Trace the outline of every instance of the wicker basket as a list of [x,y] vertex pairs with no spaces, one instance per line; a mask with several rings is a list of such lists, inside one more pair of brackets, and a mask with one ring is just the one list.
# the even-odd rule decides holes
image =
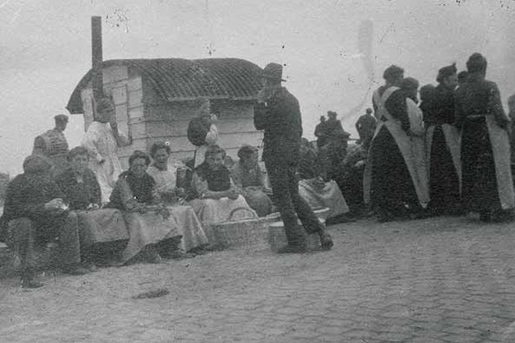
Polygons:
[[254,218],[245,220],[233,221],[232,218],[236,211],[245,210],[250,212],[249,208],[241,207],[233,210],[230,214],[229,221],[216,224],[212,224],[211,229],[215,242],[211,242],[223,249],[254,248],[267,248],[268,231],[269,221],[258,217],[253,213]]

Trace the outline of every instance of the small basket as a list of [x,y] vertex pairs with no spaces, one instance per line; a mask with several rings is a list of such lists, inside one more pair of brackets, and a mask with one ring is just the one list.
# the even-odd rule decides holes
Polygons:
[[[247,248],[252,247],[256,248],[261,247],[265,248],[267,244],[269,222],[258,217],[250,209],[243,207],[239,207],[230,212],[229,221],[210,225],[215,240],[214,244],[220,246],[220,248],[226,249]],[[244,210],[252,212],[254,218],[250,219],[235,221],[232,220],[234,213],[240,210]]]

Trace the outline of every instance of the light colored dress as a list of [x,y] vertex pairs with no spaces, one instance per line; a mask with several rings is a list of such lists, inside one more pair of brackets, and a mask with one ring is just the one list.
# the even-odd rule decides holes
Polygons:
[[[95,173],[101,189],[102,199],[103,204],[107,203],[118,178],[122,171],[121,165],[117,155],[118,145],[126,145],[130,142],[124,136],[117,142],[109,123],[101,123],[94,120],[91,124],[82,140],[81,145],[89,151],[91,157],[89,168]],[[103,159],[104,163],[100,163]]]
[[[250,208],[245,199],[241,194],[234,200],[227,197],[217,199],[203,198],[202,195],[209,190],[207,181],[201,177],[195,172],[192,179],[192,186],[200,197],[200,198],[192,200],[190,203],[201,222],[204,230],[210,242],[214,242],[214,236],[211,227],[214,224],[230,221],[234,221],[257,218],[257,215],[254,210]],[[230,182],[230,187],[236,187],[229,175]],[[227,170],[227,175],[230,173]]]
[[[165,200],[165,202],[172,218],[176,221],[179,231],[182,236],[181,249],[186,252],[197,247],[207,244],[208,240],[200,222],[193,208],[188,205],[182,205],[177,201],[170,202]],[[169,194],[174,194],[176,187],[176,168],[170,163],[166,170],[161,170],[153,165],[148,168],[147,172],[156,182],[155,189],[163,200],[167,198]]]

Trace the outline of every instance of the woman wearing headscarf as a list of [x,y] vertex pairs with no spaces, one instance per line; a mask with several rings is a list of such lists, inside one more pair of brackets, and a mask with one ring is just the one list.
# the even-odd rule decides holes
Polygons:
[[400,87],[405,70],[397,66],[391,66],[385,70],[383,77],[387,83],[374,92],[373,99],[374,112],[378,120],[376,131],[370,149],[364,177],[364,192],[365,202],[370,204],[377,214],[379,221],[386,221],[395,219],[396,217],[415,216],[427,205],[428,199],[419,180],[416,163],[413,157],[410,135],[412,134],[405,93]]
[[243,145],[238,151],[239,161],[234,164],[231,169],[231,173],[234,183],[240,190],[250,207],[255,210],[260,217],[268,215],[272,212],[272,202],[270,196],[272,195],[272,191],[267,187],[265,177],[258,163],[258,149],[249,145]]
[[176,165],[169,163],[169,159],[171,151],[170,145],[163,142],[157,142],[152,145],[150,152],[153,162],[147,170],[147,173],[156,181],[155,189],[166,206],[170,214],[170,219],[174,219],[182,237],[180,247],[183,252],[199,252],[209,242],[199,220],[191,206],[183,204],[181,199],[184,195],[184,190],[180,188],[176,187],[176,173],[179,168],[184,168],[184,166]]
[[194,168],[198,167],[204,160],[204,156],[208,145],[216,144],[218,140],[218,130],[214,123],[216,116],[211,113],[211,104],[209,99],[204,97],[200,97],[195,100],[194,104],[197,116],[190,121],[187,132],[188,138],[191,143],[196,146],[194,160]]
[[508,131],[509,119],[505,113],[502,104],[499,90],[496,84],[485,79],[487,64],[486,60],[480,53],[475,53],[469,57],[467,63],[468,75],[467,82],[457,90],[455,99],[456,125],[461,131],[462,195],[462,203],[465,209],[472,212],[479,212],[481,220],[487,222],[491,220],[493,214],[496,219],[501,219],[502,210],[512,209],[515,205],[514,193],[510,162],[510,149]]
[[213,234],[210,225],[232,220],[250,219],[258,216],[249,206],[232,180],[230,172],[224,165],[225,150],[217,145],[209,145],[205,153],[205,161],[198,167],[195,170],[192,181],[192,187],[196,192],[196,198],[190,202],[199,218],[211,244],[215,243]]
[[143,152],[136,150],[129,158],[129,170],[121,174],[111,195],[109,207],[117,208],[122,211],[130,236],[129,242],[122,254],[122,260],[124,264],[142,252],[146,260],[151,263],[158,263],[162,260],[159,251],[159,247],[167,247],[171,250],[175,249],[181,237],[179,229],[174,219],[170,220],[170,214],[155,191],[155,181],[146,171],[151,161],[150,157]]
[[430,202],[428,207],[432,214],[455,214],[460,213],[460,185],[461,169],[459,145],[459,133],[454,124],[455,118],[454,91],[458,85],[457,70],[455,64],[440,69],[436,80],[439,84],[434,90],[433,98],[429,107],[426,111],[424,120],[427,127],[426,142],[428,149],[428,157],[430,188]]

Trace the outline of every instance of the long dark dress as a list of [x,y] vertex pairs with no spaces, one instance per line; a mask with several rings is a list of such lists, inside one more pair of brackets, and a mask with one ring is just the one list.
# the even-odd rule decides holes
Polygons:
[[434,99],[429,106],[423,106],[424,114],[424,120],[427,128],[433,126],[433,132],[430,149],[430,164],[429,169],[430,179],[429,183],[430,191],[430,202],[428,206],[431,211],[437,214],[456,211],[460,205],[460,187],[458,173],[455,167],[442,126],[445,125],[452,125],[455,119],[454,112],[454,92],[440,84],[435,89]]
[[[403,216],[411,212],[417,212],[421,209],[413,182],[401,152],[394,138],[386,126],[383,125],[373,140],[369,153],[373,161],[371,180],[371,194],[370,192],[371,205],[378,213],[383,220],[385,215],[387,217]],[[385,102],[385,106],[391,116],[399,120],[403,129],[407,131],[410,126],[407,110],[405,94],[400,90],[395,90]],[[387,89],[382,87],[378,90],[380,95]],[[377,104],[373,103],[376,110],[377,110]],[[380,118],[380,120],[386,120],[386,118]]]
[[[462,162],[462,201],[465,208],[470,211],[479,212],[486,216],[493,211],[513,207],[513,189],[509,164],[509,151],[505,146],[509,144],[507,134],[503,129],[508,125],[508,119],[502,107],[499,91],[496,84],[485,80],[483,75],[471,74],[467,82],[456,91],[456,105],[457,125],[462,128],[461,158]],[[496,136],[492,137],[489,131],[496,132]],[[504,145],[505,154],[500,152]],[[497,140],[495,144],[491,144],[493,140]],[[504,135],[506,142],[502,141]],[[498,172],[503,168],[502,173]]]

